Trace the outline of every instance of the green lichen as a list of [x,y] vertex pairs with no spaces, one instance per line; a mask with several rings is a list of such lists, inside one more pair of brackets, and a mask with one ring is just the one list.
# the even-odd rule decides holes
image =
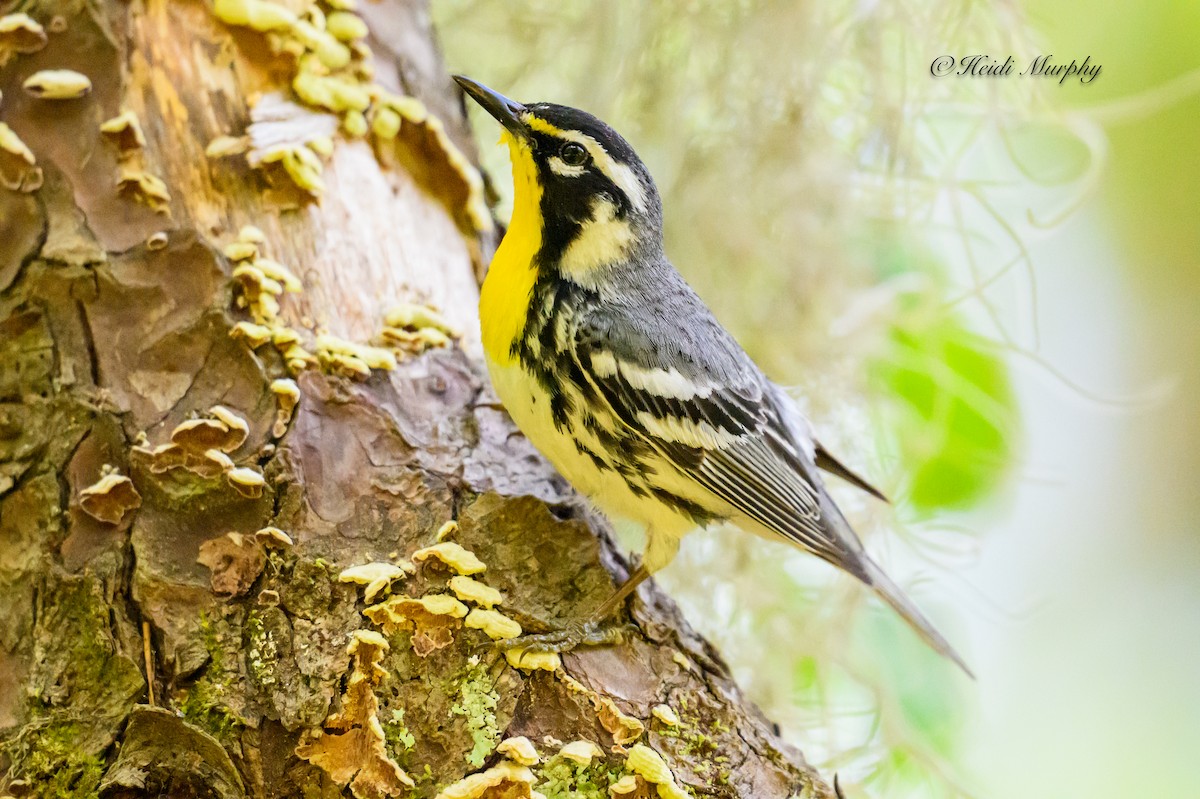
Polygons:
[[12,774],[22,777],[33,787],[32,796],[41,799],[88,799],[97,795],[105,764],[101,757],[81,752],[81,743],[89,737],[90,731],[77,721],[43,719],[26,726],[19,735],[5,744],[5,752],[12,762]]
[[404,721],[405,712],[403,708],[391,709],[390,718],[380,717],[380,722],[384,733],[386,745],[392,758],[403,767],[406,761],[406,756],[412,749],[416,742],[416,738],[410,731]]
[[101,581],[94,576],[68,577],[47,584],[47,601],[32,635],[32,664],[26,685],[28,723],[0,743],[0,761],[7,761],[9,777],[25,780],[32,788],[30,795],[42,799],[72,799],[95,796],[103,770],[104,758],[123,720],[146,687],[138,666],[120,653]]
[[536,780],[535,787],[548,799],[610,799],[609,786],[620,779],[624,772],[620,765],[610,765],[598,760],[587,766],[556,755],[547,760],[541,767],[535,769]]
[[203,644],[209,656],[209,661],[200,677],[186,690],[178,707],[185,720],[208,732],[224,744],[234,740],[242,722],[229,710],[226,699],[234,689],[229,680],[225,653],[222,643],[222,634],[206,613],[201,615],[200,630]]
[[466,762],[474,768],[481,768],[498,743],[500,738],[495,711],[498,703],[498,697],[485,665],[474,657],[468,664],[466,671],[459,681],[458,700],[451,708],[451,714],[464,717],[474,743],[472,750],[466,756]]
[[271,688],[276,682],[276,664],[279,658],[278,648],[271,632],[267,628],[261,615],[253,611],[248,615],[245,625],[245,632],[247,639],[246,661],[247,669],[252,680],[258,686],[265,689]]

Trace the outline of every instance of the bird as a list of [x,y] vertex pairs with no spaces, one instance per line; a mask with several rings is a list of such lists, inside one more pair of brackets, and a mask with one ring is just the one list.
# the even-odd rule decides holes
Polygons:
[[549,102],[521,104],[467,77],[455,75],[460,88],[498,122],[511,159],[514,190],[512,217],[483,280],[479,311],[485,361],[495,392],[519,429],[573,487],[611,520],[632,522],[647,532],[640,564],[579,629],[525,637],[542,647],[567,647],[606,640],[603,626],[642,582],[673,560],[685,535],[700,527],[726,522],[759,536],[793,544],[857,578],[893,608],[929,646],[971,674],[962,657],[872,558],[831,497],[818,471],[825,471],[886,502],[885,496],[824,448],[790,396],[769,380],[668,260],[663,247],[663,206],[651,173],[624,137],[589,112]]

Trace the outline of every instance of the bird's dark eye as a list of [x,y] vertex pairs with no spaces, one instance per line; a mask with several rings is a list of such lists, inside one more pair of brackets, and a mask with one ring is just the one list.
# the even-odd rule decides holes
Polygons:
[[589,156],[585,148],[581,145],[575,142],[567,142],[562,145],[559,152],[559,156],[563,163],[569,166],[581,166],[587,163]]

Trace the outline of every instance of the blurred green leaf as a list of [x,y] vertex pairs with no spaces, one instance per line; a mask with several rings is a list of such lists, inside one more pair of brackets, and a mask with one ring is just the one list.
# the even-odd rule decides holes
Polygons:
[[950,312],[921,308],[903,313],[890,327],[887,350],[874,364],[873,371],[885,393],[893,398],[894,414],[888,424],[897,441],[906,473],[910,476],[909,502],[920,510],[969,506],[999,486],[1012,460],[1016,412],[1006,367],[994,345],[970,331]]

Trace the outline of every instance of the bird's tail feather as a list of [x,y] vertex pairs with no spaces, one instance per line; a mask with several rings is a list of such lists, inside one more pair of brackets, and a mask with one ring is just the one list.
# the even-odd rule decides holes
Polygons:
[[866,575],[866,581],[886,603],[892,607],[929,646],[958,665],[972,680],[975,676],[958,653],[914,604],[880,567],[864,555],[862,564]]

